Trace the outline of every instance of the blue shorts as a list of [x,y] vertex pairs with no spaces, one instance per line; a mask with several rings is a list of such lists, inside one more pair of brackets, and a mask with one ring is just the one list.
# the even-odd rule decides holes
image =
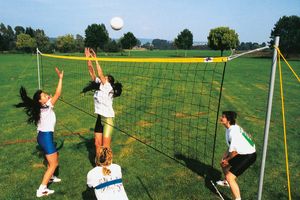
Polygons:
[[40,146],[41,146],[44,151],[46,155],[51,154],[57,152],[57,150],[54,144],[53,139],[53,132],[44,132],[40,131],[38,132],[37,141]]

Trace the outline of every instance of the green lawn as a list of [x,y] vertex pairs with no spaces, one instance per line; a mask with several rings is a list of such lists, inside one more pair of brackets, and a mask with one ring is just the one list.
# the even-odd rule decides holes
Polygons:
[[[35,55],[10,54],[4,55],[0,53],[1,85],[2,93],[0,103],[1,116],[0,153],[0,199],[35,199],[35,191],[39,185],[45,169],[42,158],[36,149],[36,135],[34,126],[25,124],[26,117],[21,109],[15,109],[12,105],[18,102],[18,89],[23,84],[31,96],[36,89],[38,84],[37,80],[36,59]],[[217,176],[222,174],[217,164],[226,146],[223,127],[218,127],[215,157],[215,169],[209,171],[209,162],[202,162],[201,157],[196,160],[182,156],[180,161],[183,165],[163,155],[119,131],[114,132],[112,145],[114,153],[114,162],[122,166],[124,183],[129,199],[218,199],[209,181],[211,175]],[[258,153],[257,163],[238,179],[243,199],[255,199],[257,194],[266,110],[271,59],[246,57],[236,59],[227,63],[221,106],[221,110],[236,110],[239,114],[238,123],[249,132],[254,135]],[[56,199],[93,199],[93,191],[87,190],[86,185],[86,174],[92,168],[93,156],[93,127],[96,119],[60,101],[56,107],[57,122],[55,135],[57,144],[61,146],[60,153],[60,177],[64,180],[58,184],[52,184],[50,188],[56,190],[55,194],[47,198]],[[285,163],[278,76],[277,72],[268,150],[266,165],[263,199],[287,199],[287,186],[285,170]],[[283,70],[289,155],[292,195],[293,199],[300,198],[299,180],[300,176],[299,135],[300,122],[299,111],[299,84],[287,67],[283,65]],[[133,130],[146,133],[142,135],[130,134],[146,139],[155,137],[154,141],[160,140],[165,144],[155,147],[167,152],[169,150],[161,148],[168,145],[163,136],[156,138],[155,132],[162,128],[152,124],[150,129],[137,126],[137,122],[146,119],[146,121],[157,120],[142,112],[134,112],[137,116],[128,115],[128,122],[125,115],[132,109],[131,104],[133,99],[125,89],[123,95],[115,100],[114,104],[117,112],[118,124],[122,130],[132,120]],[[149,80],[132,79],[124,75],[139,73],[151,74],[155,77],[168,77],[171,73],[165,73],[170,69],[164,66],[162,70],[155,67],[147,72],[135,65],[137,71],[132,70],[128,65],[124,67],[117,65],[110,68],[104,64],[104,70],[116,74],[125,87],[127,82],[137,96],[143,91],[149,90],[144,82]],[[80,91],[88,79],[86,71],[76,70],[68,68],[67,64],[62,64],[65,71],[63,98],[70,101],[74,91]],[[130,56],[143,57],[150,57],[183,56],[185,52],[167,51],[136,52],[132,51]],[[57,82],[54,72],[44,71],[45,89],[53,93]],[[220,52],[208,51],[188,51],[187,55],[191,57],[208,56],[217,56]],[[93,109],[91,94],[79,97],[86,103],[85,112]],[[223,188],[219,188],[226,198],[230,198],[230,190]],[[299,61],[289,62],[299,74]],[[152,96],[165,94],[163,90],[152,90]],[[174,89],[183,90],[179,85],[175,85],[173,89],[169,89],[167,94],[171,96]],[[194,107],[187,107],[185,112],[192,112]],[[168,82],[164,82],[163,86],[168,88]],[[148,107],[135,109],[143,111]],[[162,120],[163,124],[168,124],[167,120]],[[144,102],[142,94],[139,101]],[[80,78],[84,72],[86,78]],[[180,134],[184,135],[184,130],[180,130]],[[150,114],[156,111],[147,110]],[[56,64],[49,61],[49,65]],[[153,103],[160,102],[153,99]],[[154,79],[151,83],[156,84]],[[150,136],[145,134],[151,132]],[[179,107],[174,103],[175,108]],[[136,81],[136,86],[132,88]]]

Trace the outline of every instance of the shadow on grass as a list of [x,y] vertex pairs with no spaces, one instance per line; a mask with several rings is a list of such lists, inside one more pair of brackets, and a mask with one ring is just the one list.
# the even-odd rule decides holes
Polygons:
[[90,188],[87,186],[85,191],[83,192],[82,193],[82,199],[85,200],[96,200],[97,198],[96,199],[95,193],[93,188]]
[[95,158],[96,154],[95,151],[96,151],[95,149],[94,138],[88,138],[81,136],[83,135],[78,134],[79,137],[82,141],[75,146],[79,149],[83,146],[85,146],[87,151],[88,151],[88,158],[92,166],[94,167],[96,166],[95,163]]
[[[205,181],[205,185],[209,190],[217,195],[219,195],[218,194],[212,184],[211,181],[216,182],[216,181],[221,179],[221,172],[208,165],[198,161],[198,160],[188,158],[185,156],[181,154],[175,154],[175,158],[179,160],[181,160],[185,162],[187,168],[188,168],[199,175],[199,176],[203,177]],[[230,200],[232,198],[230,198],[224,194],[225,193],[220,192],[224,199],[226,200]]]
[[150,194],[147,188],[139,176],[137,176],[137,178],[141,184],[144,189],[146,193],[149,198],[149,199],[153,200],[153,199]]

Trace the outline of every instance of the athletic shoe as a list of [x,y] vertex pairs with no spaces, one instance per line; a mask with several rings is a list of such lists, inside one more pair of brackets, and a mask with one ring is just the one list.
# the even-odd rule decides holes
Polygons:
[[54,193],[54,190],[51,190],[47,188],[46,188],[42,190],[37,189],[39,190],[36,191],[36,196],[39,197],[47,196]]
[[52,176],[49,181],[50,182],[55,182],[53,183],[61,182],[61,179],[55,176]]
[[230,187],[228,182],[225,180],[220,180],[216,182],[218,186],[219,185],[225,187]]

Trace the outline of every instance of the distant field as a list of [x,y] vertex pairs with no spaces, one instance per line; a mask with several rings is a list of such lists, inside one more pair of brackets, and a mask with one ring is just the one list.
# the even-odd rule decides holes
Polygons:
[[[18,96],[18,90],[21,85],[25,86],[31,96],[37,87],[37,80],[36,59],[35,55],[10,54],[4,55],[0,54],[0,65],[1,73],[0,77],[2,94],[0,98],[1,121],[0,148],[0,199],[35,199],[35,191],[40,183],[44,171],[43,160],[36,149],[35,127],[25,124],[25,113],[11,106],[19,101]],[[195,160],[182,158],[186,166],[181,165],[148,147],[118,131],[115,131],[113,137],[114,162],[122,165],[124,185],[130,199],[219,199],[209,182],[207,172],[209,166],[205,163],[199,162]],[[262,58],[248,57],[236,59],[227,63],[221,106],[221,110],[236,110],[239,114],[238,123],[254,136],[258,153],[258,159],[254,166],[238,179],[243,199],[255,199],[257,194],[266,110],[271,58]],[[87,190],[86,185],[86,174],[92,168],[93,156],[93,130],[95,119],[59,101],[56,107],[57,122],[55,135],[57,144],[61,146],[60,153],[60,177],[64,180],[58,184],[53,184],[49,187],[57,191],[49,199],[93,199],[93,191]],[[271,125],[264,183],[263,199],[287,199],[287,187],[285,169],[285,163],[279,89],[278,72],[274,95]],[[299,199],[300,172],[299,139],[300,120],[298,103],[300,98],[299,91],[300,85],[287,67],[283,65],[283,70],[289,155],[292,195],[293,199]],[[130,57],[181,57],[185,56],[185,51],[131,51]],[[221,171],[217,164],[226,146],[223,127],[219,126],[215,156],[215,174],[221,175]],[[219,56],[221,52],[211,51],[196,51],[187,51],[187,57],[196,57]],[[127,109],[121,106],[129,105],[122,96],[114,102],[117,109]],[[51,92],[56,85],[57,78],[44,77]],[[299,75],[300,71],[300,61],[291,61],[290,63]],[[226,199],[230,199],[230,189],[220,188]],[[73,82],[65,82],[64,95],[68,95],[68,88]],[[140,88],[144,84],[137,84],[137,92]],[[128,56],[124,53],[123,55],[117,54],[113,56]],[[223,54],[228,56],[230,51]],[[76,78],[67,80],[77,81]],[[106,67],[104,71],[110,71]],[[117,72],[117,68],[113,70]]]

